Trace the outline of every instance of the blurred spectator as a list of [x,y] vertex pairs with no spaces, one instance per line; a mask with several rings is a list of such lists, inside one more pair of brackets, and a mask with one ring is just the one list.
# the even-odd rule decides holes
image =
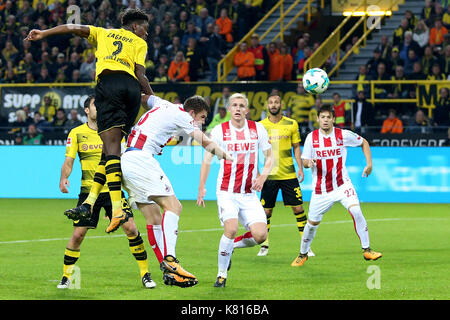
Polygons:
[[217,81],[217,67],[220,60],[225,57],[226,47],[225,42],[219,33],[219,26],[214,24],[213,28],[213,32],[208,38],[204,38],[203,44],[205,48],[206,52],[206,57],[208,66],[210,71],[210,75],[209,80],[212,81]]
[[[355,98],[357,96],[359,91],[364,91],[365,94],[368,95],[370,91],[370,87],[369,84],[354,84],[352,87],[352,94]],[[365,81],[370,80],[367,74],[368,69],[366,65],[361,65],[359,68],[359,73],[355,78],[356,81]]]
[[80,69],[80,78],[82,82],[90,82],[95,80],[91,77],[92,71],[95,71],[96,62],[95,61],[95,55],[92,53],[88,53],[86,60],[86,61],[81,64]]
[[434,22],[434,26],[430,31],[430,35],[429,44],[434,47],[442,44],[444,40],[444,35],[448,33],[448,29],[444,27],[442,23],[442,20],[438,19]]
[[63,108],[59,108],[56,112],[56,114],[52,123],[52,127],[57,130],[67,129],[66,128],[66,124],[68,120],[67,117],[65,110]]
[[433,52],[431,47],[430,46],[426,46],[424,50],[424,54],[421,60],[422,66],[424,74],[427,75],[431,74],[431,69],[434,64],[438,62],[437,58],[433,55]]
[[443,14],[443,18],[442,19],[444,27],[446,27],[448,31],[450,28],[450,3],[448,3],[446,12]]
[[181,38],[177,36],[176,36],[174,37],[173,38],[171,44],[166,47],[167,57],[168,55],[169,60],[173,60],[175,56],[175,54],[179,51],[184,51],[184,47],[182,47],[181,42]]
[[183,0],[181,4],[181,10],[185,11],[190,17],[196,15],[196,7],[195,0]]
[[28,122],[27,124],[26,119],[27,118],[26,113],[23,109],[20,109],[15,112],[15,121],[10,124],[10,127],[9,134],[22,133],[24,129],[28,126]]
[[163,64],[159,64],[157,68],[157,72],[153,80],[155,82],[168,82],[169,80],[167,73],[167,71],[164,65]]
[[401,120],[397,117],[395,109],[390,109],[389,112],[387,119],[384,120],[382,126],[381,133],[384,134],[386,133],[395,134],[403,133],[403,124]]
[[382,35],[381,40],[381,42],[377,45],[376,49],[378,49],[381,53],[381,58],[386,60],[387,59],[390,57],[391,53],[392,47],[391,43],[389,43],[389,39],[386,35]]
[[79,57],[79,55],[77,52],[73,52],[70,56],[70,62],[69,60],[66,70],[65,68],[65,72],[66,78],[70,79],[72,76],[74,70],[79,70],[81,65]]
[[412,33],[411,31],[407,31],[405,34],[404,41],[402,42],[398,45],[400,52],[400,57],[406,62],[408,55],[409,51],[411,50],[415,51],[416,55],[420,52],[420,47],[417,43],[417,42],[413,40]]
[[366,97],[364,91],[358,91],[357,95],[357,99],[353,109],[353,124],[354,130],[361,134],[361,129],[373,125],[373,121],[375,113],[372,103],[367,102]]
[[65,127],[71,130],[71,129],[83,124],[80,120],[78,115],[78,111],[75,109],[71,109],[70,112],[70,116],[66,123],[65,122]]
[[171,63],[168,72],[169,80],[175,82],[181,82],[179,81],[189,82],[189,66],[188,62],[186,62],[184,55],[182,51],[178,51],[176,55],[174,60]]
[[405,18],[404,17],[401,21],[401,23],[398,28],[394,30],[394,32],[392,44],[393,46],[400,45],[404,40],[404,36],[406,31],[412,31],[411,27],[410,27],[407,19]]
[[[208,9],[205,7],[200,10],[200,12],[198,16],[194,18],[194,21],[196,26],[200,31],[201,36],[206,36],[207,34],[207,28],[208,24],[214,24],[215,21],[213,17],[209,15]],[[231,24],[231,19],[230,22]]]
[[166,35],[167,35],[170,29],[170,26],[173,22],[176,26],[176,21],[175,21],[173,16],[172,16],[171,12],[166,12],[163,16],[163,18],[160,24]]
[[238,0],[231,0],[229,5],[228,8],[228,17],[232,20],[233,24],[234,38],[236,39],[240,39],[246,34],[245,29],[246,31],[245,10],[245,6]]
[[223,8],[220,13],[220,17],[214,22],[219,26],[220,30],[219,33],[227,43],[231,43],[233,42],[233,38],[232,31],[233,33],[232,26],[232,22],[230,18],[228,16],[228,12],[226,8]]
[[218,112],[219,108],[219,107],[223,107],[227,108],[228,106],[229,96],[230,98],[231,94],[230,88],[225,86],[222,90],[222,97],[217,98],[215,102],[214,108],[212,113],[214,117]]
[[42,133],[50,130],[51,124],[44,119],[39,111],[35,111],[34,114],[33,119],[33,123],[39,133]]
[[445,74],[441,72],[441,68],[439,63],[437,62],[435,62],[432,67],[432,73],[427,76],[427,80],[446,80],[446,78]]
[[44,144],[44,138],[43,134],[38,132],[36,126],[33,124],[29,124],[27,134],[24,136],[23,140],[23,144],[26,145],[40,145]]
[[218,19],[221,15],[221,11],[223,8],[227,9],[227,5],[225,1],[226,0],[219,0],[217,1],[213,1],[209,8],[209,12],[211,16],[215,19]]
[[73,69],[72,75],[70,79],[70,82],[73,83],[80,83],[82,82],[80,76],[80,70],[76,69],[74,71]]
[[220,106],[218,109],[218,113],[214,116],[212,120],[208,126],[206,130],[206,133],[210,133],[214,127],[220,124],[230,120],[231,116],[230,114],[224,106]]
[[240,44],[240,51],[236,53],[233,59],[233,63],[237,68],[237,76],[240,81],[253,80],[256,74],[254,61],[255,59],[253,53],[247,50],[248,48],[246,41]]
[[49,83],[53,82],[53,78],[50,76],[49,71],[45,66],[42,66],[38,78],[36,79],[36,83]]
[[271,81],[283,81],[284,67],[283,57],[281,56],[279,51],[274,42],[270,42],[269,45],[268,53],[269,59],[269,69],[268,80]]
[[439,91],[439,99],[437,103],[433,113],[433,125],[435,126],[442,127],[435,130],[437,132],[446,132],[450,124],[450,101],[449,88],[442,87]]
[[367,62],[368,76],[372,77],[373,78],[377,76],[377,74],[378,64],[382,62],[383,63],[386,65],[386,61],[381,57],[381,52],[379,49],[375,49],[373,53],[373,57]]
[[258,81],[266,81],[268,78],[269,56],[267,50],[264,46],[259,43],[259,35],[255,33],[251,36],[251,47],[247,50],[254,54],[255,60],[255,73],[256,71],[255,79]]
[[200,51],[197,45],[197,41],[193,38],[189,38],[188,41],[188,45],[186,49],[185,56],[187,61],[189,65],[189,81],[198,81],[199,77],[199,74],[202,70],[202,58],[200,52]]
[[40,114],[42,115],[45,120],[51,123],[56,113],[56,105],[50,95],[45,95],[43,99],[43,103],[41,107],[39,109]]
[[186,47],[189,38],[193,38],[197,40],[198,41],[199,40],[201,36],[200,32],[196,29],[194,22],[190,21],[188,24],[187,29],[182,38],[181,42],[182,46]]
[[421,134],[431,133],[431,128],[430,123],[423,110],[420,109],[416,111],[415,117],[411,120],[406,129],[407,132],[414,133],[423,133]]
[[390,74],[394,74],[397,66],[401,66],[404,67],[404,60],[400,58],[399,53],[399,49],[396,47],[394,47],[391,52],[391,56],[390,57],[387,61],[388,65],[390,69],[388,73]]
[[9,41],[6,41],[5,47],[1,52],[4,60],[8,61],[9,60],[14,60],[18,54],[19,53],[18,49],[14,46],[12,41],[8,40]]
[[159,37],[155,37],[152,42],[148,49],[148,57],[153,63],[157,63],[157,62],[162,54],[167,54],[167,53],[160,38]]
[[159,10],[153,6],[153,0],[144,0],[143,3],[143,5],[141,9],[147,14],[151,14],[155,17],[158,17],[159,15]]
[[416,54],[416,51],[412,49],[411,48],[408,52],[407,58],[405,59],[405,63],[404,70],[406,75],[409,75],[413,73],[414,71],[414,64],[418,61],[421,67],[421,71],[423,74],[422,69],[422,65],[419,59]]
[[[394,83],[389,91],[388,96],[388,98],[398,99],[399,98],[406,98],[408,94],[408,85],[399,83]],[[391,76],[391,80],[407,80],[407,79],[404,73],[404,69],[402,66],[398,65],[395,70],[395,74]]]
[[[179,39],[183,34],[184,32],[179,30],[176,21],[172,21],[174,22],[170,23],[168,33],[167,31],[167,36],[170,43],[172,44],[175,37]],[[166,48],[167,50],[167,47]]]
[[23,145],[23,137],[21,133],[16,133],[14,136],[14,145]]
[[[386,64],[382,62],[379,62],[377,66],[377,71],[376,75],[371,79],[374,80],[379,80],[383,81],[390,80],[389,76],[386,72]],[[378,98],[386,98],[389,90],[389,85],[387,84],[376,84],[374,85],[374,89],[375,97]]]
[[283,43],[280,50],[280,54],[282,58],[283,62],[283,80],[287,81],[291,81],[292,79],[293,63],[293,59],[289,52],[288,46],[287,45]]
[[406,10],[405,13],[405,19],[407,20],[408,24],[408,28],[411,30],[415,29],[416,25],[417,27],[418,19],[411,10]]
[[426,45],[428,45],[429,39],[429,30],[424,21],[425,20],[420,20],[417,24],[417,25],[413,32],[413,40],[418,44],[421,49],[421,53],[423,53],[423,51]]
[[335,111],[335,123],[337,127],[348,127],[350,126],[351,114],[351,107],[349,103],[341,99],[341,95],[340,94],[336,92],[337,93],[333,93],[333,107]]
[[445,48],[444,54],[441,59],[442,70],[448,78],[449,75],[450,77],[450,45],[447,45]]
[[5,78],[4,76],[3,83],[18,83],[19,81],[19,80],[14,71],[12,68],[8,68],[6,71]]
[[163,18],[166,12],[170,12],[172,16],[173,17],[177,17],[180,9],[178,5],[172,0],[164,0],[162,4],[159,7],[159,16]]
[[425,5],[423,9],[422,8],[421,18],[424,19],[428,27],[430,27],[432,24],[432,18],[434,17],[435,13],[434,5],[432,4],[432,0],[425,0]]
[[[166,47],[169,43],[169,41],[164,29],[162,28],[161,24],[156,24],[154,28],[154,33],[152,39],[154,39],[158,38],[160,41],[163,47]],[[151,42],[150,47],[152,44]]]
[[301,37],[297,40],[296,47],[295,45],[292,49],[292,54],[294,61],[295,64],[298,64],[302,58],[303,59],[305,57],[304,52],[306,45],[305,39],[302,37]]
[[288,104],[288,107],[291,111],[291,117],[297,121],[299,125],[304,127],[308,127],[309,115],[310,110],[314,106],[315,102],[313,96],[307,93],[304,88],[302,82],[299,82],[297,86],[297,90],[295,95],[291,98]]

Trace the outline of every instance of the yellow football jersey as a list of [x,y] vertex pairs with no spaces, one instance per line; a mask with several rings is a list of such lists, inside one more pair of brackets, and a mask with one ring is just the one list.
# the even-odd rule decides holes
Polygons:
[[[81,193],[89,193],[93,180],[95,172],[101,158],[103,143],[96,130],[90,129],[86,122],[85,124],[79,126],[72,129],[69,133],[66,144],[66,151],[65,156],[75,159],[78,154],[81,165],[82,172],[81,189]],[[102,188],[101,192],[110,192],[106,184]]]
[[136,35],[132,32],[124,29],[106,29],[98,27],[90,26],[90,34],[88,39],[96,48],[95,55],[97,59],[96,66],[96,80],[103,70],[124,71],[128,73],[137,79],[135,73],[135,63],[145,67],[145,60],[147,52],[147,43],[141,38]]
[[298,123],[294,120],[287,117],[283,116],[278,123],[271,122],[268,117],[260,122],[268,132],[272,147],[275,159],[273,168],[268,178],[270,180],[284,180],[296,178],[296,174],[293,160],[292,147],[293,143],[299,143],[301,140],[298,128]]

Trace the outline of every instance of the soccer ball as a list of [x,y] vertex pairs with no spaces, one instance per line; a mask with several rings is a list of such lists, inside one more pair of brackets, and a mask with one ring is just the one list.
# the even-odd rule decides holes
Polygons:
[[319,68],[314,68],[309,70],[304,74],[303,79],[303,86],[306,91],[312,94],[319,94],[324,93],[327,89],[329,85],[329,79],[327,73],[323,70]]

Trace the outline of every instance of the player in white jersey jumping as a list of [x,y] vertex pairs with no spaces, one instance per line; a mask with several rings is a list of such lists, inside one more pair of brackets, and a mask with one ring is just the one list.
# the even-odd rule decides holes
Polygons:
[[[235,93],[229,99],[228,109],[231,115],[231,120],[214,127],[211,133],[211,138],[220,146],[232,154],[234,160],[224,160],[220,162],[220,170],[218,176],[216,189],[219,219],[224,228],[224,232],[220,240],[218,254],[218,273],[214,287],[225,287],[226,280],[234,247],[235,248],[251,247],[263,242],[267,236],[266,214],[255,192],[261,190],[264,183],[271,171],[273,164],[273,158],[272,149],[267,131],[262,124],[245,119],[249,111],[247,98],[243,94]],[[206,151],[201,167],[199,189],[197,204],[205,206],[203,199],[206,193],[205,184],[210,171],[211,162],[213,155]],[[265,159],[264,167],[260,175],[258,175],[258,152],[259,148],[263,152]],[[236,237],[239,222],[249,231],[242,236]]]
[[372,161],[370,147],[366,140],[351,131],[334,127],[335,114],[332,106],[324,106],[319,109],[318,114],[319,129],[309,133],[305,141],[302,156],[303,167],[312,169],[313,181],[313,192],[310,201],[308,219],[302,238],[299,256],[292,262],[291,266],[302,266],[308,258],[307,254],[324,214],[338,201],[345,207],[353,218],[355,230],[360,240],[363,251],[363,255],[366,260],[376,260],[383,255],[370,249],[369,240],[369,235],[366,221],[361,210],[359,200],[348,174],[345,164],[346,156],[346,147],[352,147],[361,146],[366,160],[366,165],[363,171],[363,177],[368,177],[372,171]]
[[[150,108],[140,119],[132,129],[128,139],[128,148],[122,156],[121,165],[123,176],[123,185],[128,192],[131,205],[141,211],[146,219],[149,241],[160,264],[165,285],[176,285],[182,287],[189,287],[198,283],[197,278],[182,268],[175,253],[178,230],[179,217],[183,208],[174,193],[171,183],[161,168],[154,156],[161,154],[163,148],[172,137],[181,131],[190,136],[210,152],[217,155],[219,159],[233,159],[214,142],[203,134],[199,128],[204,123],[210,107],[203,98],[199,96],[190,97],[185,101],[184,106],[173,104],[156,96],[152,95],[143,98]],[[164,210],[163,217],[155,207],[154,201]]]

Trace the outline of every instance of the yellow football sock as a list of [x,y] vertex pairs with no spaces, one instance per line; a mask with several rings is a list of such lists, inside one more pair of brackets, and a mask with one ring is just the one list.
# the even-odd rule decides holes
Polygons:
[[92,206],[94,205],[103,187],[106,182],[106,174],[105,172],[106,158],[105,154],[102,153],[101,161],[100,161],[98,165],[94,176],[93,181],[89,194],[87,198],[84,202],[89,204]]
[[106,180],[109,190],[111,200],[112,208],[112,217],[118,217],[123,214],[122,207],[121,181],[122,174],[120,164],[120,156],[110,156],[112,155],[106,157],[106,164],[105,168],[106,176]]
[[138,264],[141,278],[147,273],[148,273],[148,264],[147,255],[143,241],[139,232],[138,236],[134,237],[128,237],[129,243],[129,247],[131,252],[135,258]]
[[80,250],[74,250],[67,248],[65,250],[64,261],[63,272],[63,276],[64,276],[70,279],[73,272],[73,269],[76,262],[80,256]]

